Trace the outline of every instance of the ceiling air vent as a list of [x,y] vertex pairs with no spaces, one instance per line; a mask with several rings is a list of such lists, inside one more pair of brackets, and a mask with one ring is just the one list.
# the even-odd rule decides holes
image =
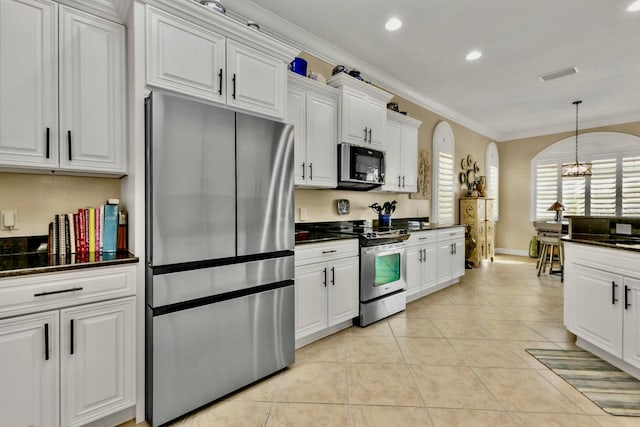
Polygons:
[[578,73],[578,68],[574,66],[569,68],[554,72],[538,76],[541,82],[545,82],[551,80],[559,78]]

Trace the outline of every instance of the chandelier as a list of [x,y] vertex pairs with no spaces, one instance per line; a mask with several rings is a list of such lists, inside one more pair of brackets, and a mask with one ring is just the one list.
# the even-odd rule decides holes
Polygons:
[[576,120],[575,143],[575,163],[566,163],[562,165],[562,177],[572,178],[573,177],[577,177],[592,176],[592,163],[580,163],[578,160],[578,108],[582,101],[578,100],[573,102],[576,107]]

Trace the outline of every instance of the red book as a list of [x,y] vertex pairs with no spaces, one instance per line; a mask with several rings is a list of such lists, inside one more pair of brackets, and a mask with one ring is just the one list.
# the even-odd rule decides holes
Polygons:
[[101,231],[100,220],[101,222],[100,208],[96,208],[95,211],[95,233],[96,237],[95,242],[95,252],[100,252]]
[[89,252],[92,250],[89,246],[89,208],[85,208],[83,209],[84,213],[84,234],[85,238],[84,240],[85,252]]
[[74,212],[73,216],[73,220],[74,238],[75,238],[73,243],[75,247],[75,251],[74,251],[76,254],[80,252],[80,248],[79,221],[79,214]]
[[86,249],[84,243],[84,234],[85,236],[84,229],[84,211],[81,207],[79,210],[78,208],[78,228],[77,232],[79,243],[79,252],[85,252]]

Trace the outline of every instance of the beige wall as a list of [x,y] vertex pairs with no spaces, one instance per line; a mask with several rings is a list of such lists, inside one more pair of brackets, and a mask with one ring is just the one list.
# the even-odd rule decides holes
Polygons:
[[[500,206],[499,221],[496,225],[496,248],[503,248],[515,250],[528,250],[528,245],[531,238],[535,233],[530,217],[531,193],[530,184],[530,164],[532,159],[542,150],[550,145],[574,134],[573,131],[549,135],[502,142],[497,143],[500,159]],[[640,136],[640,122],[634,122],[625,124],[583,130],[579,133],[602,131],[622,132]]]
[[[394,217],[422,216],[431,216],[431,205],[429,200],[420,200],[410,199],[406,194],[371,192],[363,192],[332,190],[310,190],[296,189],[296,221],[300,222],[300,208],[305,208],[307,212],[307,221],[330,221],[344,219],[373,219],[376,215],[372,210],[366,207],[374,202],[380,203],[389,200],[398,200],[398,205]],[[448,120],[453,129],[456,146],[456,177],[460,169],[460,160],[470,153],[480,166],[480,175],[484,175],[484,150],[490,139],[453,122]],[[442,117],[403,98],[395,96],[392,101],[398,103],[400,111],[407,111],[409,116],[422,121],[422,125],[419,129],[419,147],[431,152],[433,132],[437,123],[441,121]],[[318,71],[328,79],[334,66],[303,52],[300,56],[308,61],[308,71]],[[342,198],[349,199],[351,203],[351,214],[347,216],[339,216],[336,211],[336,200]],[[459,217],[456,210],[456,222]]]
[[0,230],[0,237],[10,237],[34,235],[46,235],[48,231],[48,225],[53,219],[53,215],[61,213],[69,213],[75,211],[79,208],[104,204],[107,198],[120,198],[120,179],[112,178],[77,177],[46,174],[0,173],[0,210],[16,210],[18,217],[18,229],[13,231]]

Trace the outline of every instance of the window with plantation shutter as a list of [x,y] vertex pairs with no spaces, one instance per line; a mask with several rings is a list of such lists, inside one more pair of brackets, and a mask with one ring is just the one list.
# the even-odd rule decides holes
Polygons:
[[579,161],[592,163],[592,175],[588,177],[562,178],[560,174],[562,163],[575,162],[575,137],[568,137],[546,148],[531,160],[531,220],[549,220],[554,218],[554,213],[546,210],[557,200],[566,207],[562,215],[613,216],[640,216],[640,137],[628,134],[613,132],[591,132],[580,135],[579,144]]
[[640,216],[640,157],[631,157],[627,158],[624,158],[622,162],[622,216]]
[[536,214],[535,218],[540,219],[547,219],[552,220],[555,216],[555,212],[547,210],[554,202],[558,201],[558,172],[559,168],[557,163],[553,163],[551,164],[546,164],[538,165],[536,171]]
[[592,175],[590,179],[590,215],[595,216],[616,216],[616,199],[617,177],[616,171],[617,167],[617,161],[614,157],[613,159],[599,160],[592,162]]
[[455,194],[454,179],[454,166],[455,146],[453,132],[451,126],[445,121],[441,121],[436,126],[433,136],[433,189],[432,212],[432,221],[436,223],[445,224],[455,224],[454,203]]
[[491,219],[495,221],[499,221],[499,155],[496,143],[491,142],[486,146],[485,157],[486,180],[487,192],[487,197],[494,200],[493,207],[494,216]]

